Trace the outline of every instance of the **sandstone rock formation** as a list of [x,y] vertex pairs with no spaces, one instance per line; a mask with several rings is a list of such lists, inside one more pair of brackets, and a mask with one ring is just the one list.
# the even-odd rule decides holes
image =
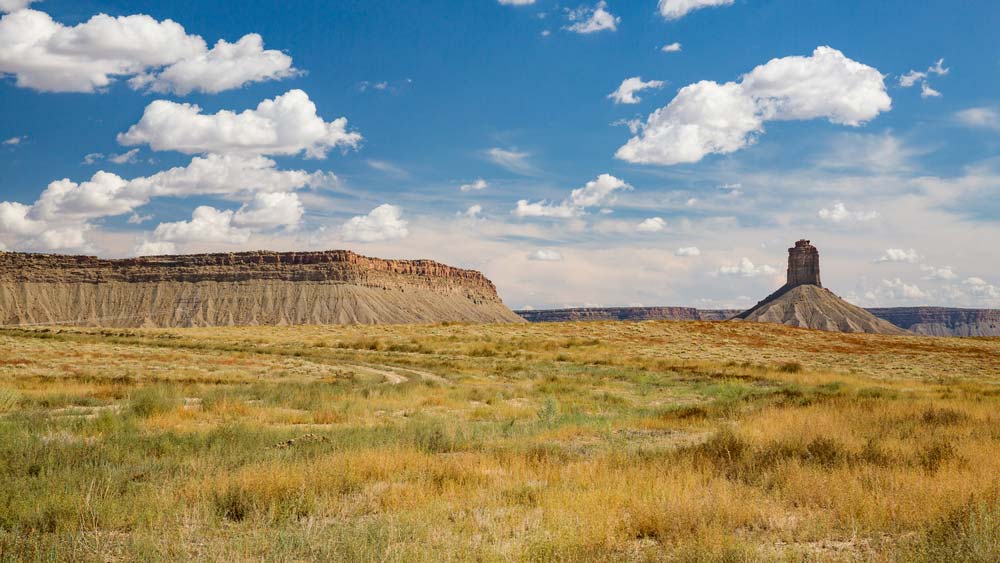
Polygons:
[[749,310],[737,316],[734,320],[778,323],[791,326],[831,331],[891,334],[907,334],[908,332],[884,320],[861,308],[847,302],[821,286],[818,250],[807,240],[799,240],[790,248],[786,284],[774,293]]
[[104,260],[92,257],[7,253],[0,253],[0,325],[58,325],[140,327],[250,325],[415,323],[447,321],[492,322],[524,322],[502,303],[493,284],[479,272],[454,268],[428,260],[406,261],[369,258],[347,251],[294,253],[256,252]]

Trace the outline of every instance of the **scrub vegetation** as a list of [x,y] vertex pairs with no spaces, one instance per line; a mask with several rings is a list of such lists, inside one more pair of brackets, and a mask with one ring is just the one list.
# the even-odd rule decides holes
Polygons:
[[526,325],[346,326],[143,330],[57,329],[0,329],[0,560],[519,560],[754,561],[759,560],[996,561],[1000,555],[1000,339],[959,339],[833,334],[760,324],[687,322],[600,323]]

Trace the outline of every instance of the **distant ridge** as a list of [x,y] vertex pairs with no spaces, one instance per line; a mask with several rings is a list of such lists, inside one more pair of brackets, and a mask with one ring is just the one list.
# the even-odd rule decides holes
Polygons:
[[0,325],[58,325],[132,327],[325,324],[390,324],[453,321],[489,323],[498,322],[524,322],[503,304],[492,282],[479,272],[455,268],[429,260],[384,260],[341,251],[285,253],[263,252],[144,257],[120,260],[105,260],[93,257],[0,252]]
[[[919,335],[947,337],[1000,337],[1000,309],[972,309],[918,306],[920,307],[866,308],[869,312],[900,327]],[[743,310],[706,310],[687,307],[603,307],[579,308],[518,310],[514,312],[530,322],[619,321],[680,320],[725,321],[740,314]]]
[[842,299],[821,285],[818,249],[807,240],[799,240],[789,250],[786,284],[752,308],[736,316],[733,320],[776,323],[791,326],[838,332],[892,334],[909,334],[909,332],[869,312]]

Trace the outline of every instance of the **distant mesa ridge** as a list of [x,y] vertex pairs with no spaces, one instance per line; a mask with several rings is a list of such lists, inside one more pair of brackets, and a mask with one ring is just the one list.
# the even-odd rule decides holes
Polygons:
[[[936,307],[900,307],[896,308],[868,308],[867,311],[913,333],[927,336],[1000,337],[1000,310],[990,309],[971,309]],[[515,312],[529,322],[620,321],[723,321],[740,314],[742,310],[708,310],[685,307],[592,307],[540,310],[519,310]]]
[[933,307],[909,307],[861,309],[846,302],[822,287],[819,264],[819,251],[807,240],[799,240],[790,248],[786,284],[749,311],[731,310],[704,310],[687,307],[604,307],[516,311],[529,322],[683,320],[717,321],[737,318],[772,322],[830,330],[845,330],[851,332],[888,332],[894,334],[904,333],[904,329],[917,334],[933,336],[1000,336],[1000,310]]
[[479,272],[456,268],[428,260],[387,260],[367,257],[345,250],[317,252],[253,252],[143,257],[108,261],[94,257],[0,252],[0,325],[62,324],[88,326],[152,327],[363,323],[368,324],[456,321],[471,322],[524,322],[503,304],[493,283]]

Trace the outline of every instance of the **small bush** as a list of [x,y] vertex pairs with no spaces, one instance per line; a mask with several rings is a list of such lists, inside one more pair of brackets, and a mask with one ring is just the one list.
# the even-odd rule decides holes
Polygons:
[[785,373],[799,373],[803,371],[803,365],[798,362],[781,362],[776,368],[778,372]]
[[132,394],[131,399],[131,412],[136,416],[142,418],[147,418],[157,414],[170,411],[179,404],[179,400],[175,393],[161,386],[144,388]]
[[946,462],[957,457],[957,453],[955,448],[950,442],[938,441],[923,449],[918,455],[918,461],[919,465],[929,472],[935,472]]
[[946,408],[934,409],[936,408],[927,408],[920,417],[923,422],[928,424],[945,426],[950,425],[954,425],[964,421],[969,417],[966,414],[952,409]]
[[11,412],[17,405],[20,401],[21,397],[19,393],[12,389],[0,389],[0,414]]
[[912,547],[912,555],[906,559],[917,561],[940,562],[962,561],[967,562],[991,562],[1000,561],[1000,510],[996,505],[983,502],[970,502],[936,521],[921,540]]

